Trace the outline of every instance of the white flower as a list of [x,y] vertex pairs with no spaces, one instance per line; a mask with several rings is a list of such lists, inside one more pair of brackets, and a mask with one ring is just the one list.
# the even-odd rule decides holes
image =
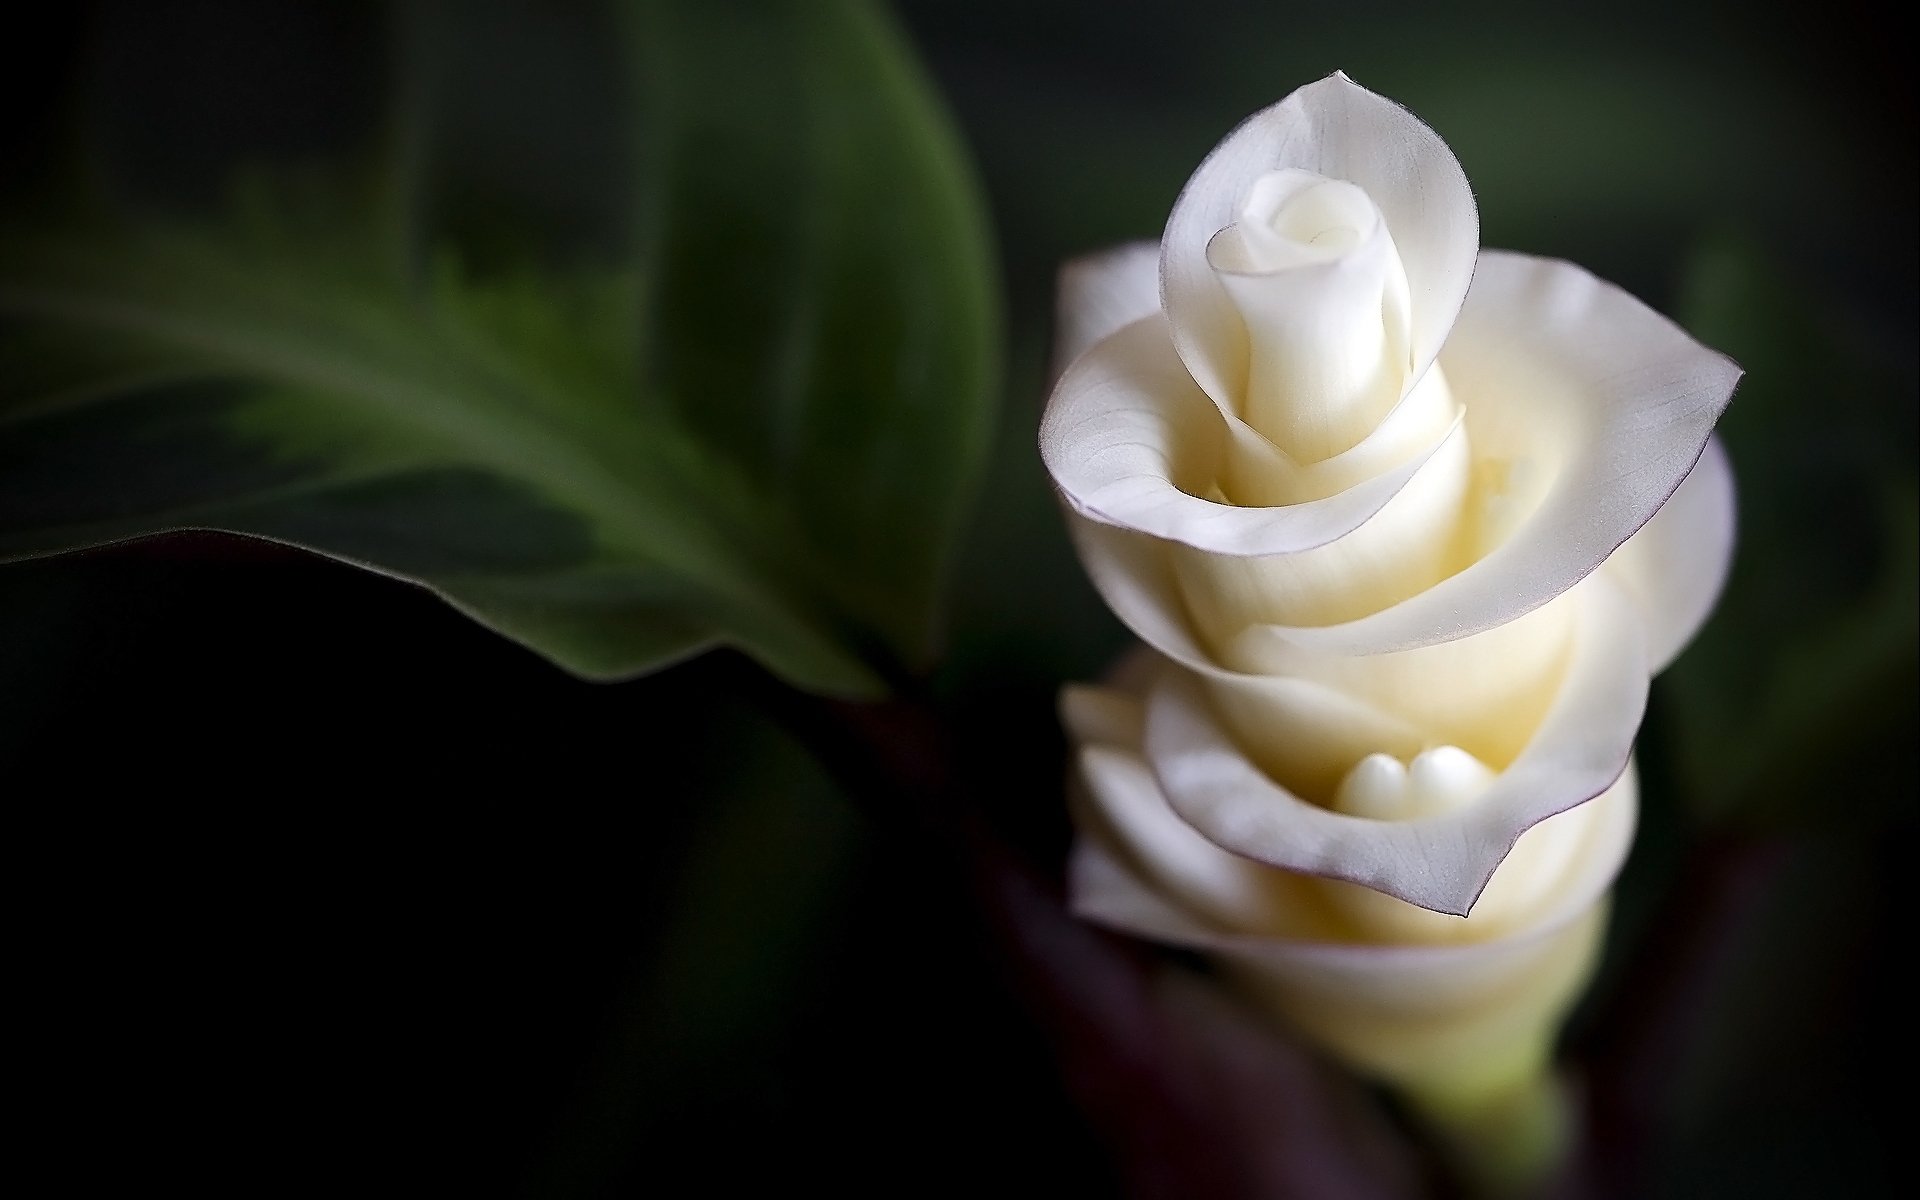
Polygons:
[[1108,689],[1070,689],[1064,705],[1083,780],[1073,886],[1082,915],[1146,936],[1215,951],[1307,1030],[1354,1062],[1434,1091],[1537,1069],[1554,1026],[1589,971],[1608,889],[1629,844],[1636,803],[1630,756],[1651,676],[1674,657],[1706,616],[1726,575],[1733,538],[1732,475],[1710,434],[1740,371],[1630,296],[1567,263],[1479,249],[1475,204],[1460,166],[1438,136],[1401,108],[1335,74],[1247,120],[1204,161],[1177,200],[1159,246],[1130,246],[1070,265],[1061,281],[1061,375],[1042,422],[1041,447],[1087,569],[1111,608],[1156,652],[1131,663]]

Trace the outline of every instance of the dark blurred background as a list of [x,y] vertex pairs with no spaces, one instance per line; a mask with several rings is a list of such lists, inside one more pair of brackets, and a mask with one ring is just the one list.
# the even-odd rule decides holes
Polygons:
[[[362,1191],[591,1197],[820,1183],[851,1194],[1109,1193],[1118,1185],[945,870],[852,808],[793,739],[740,694],[740,663],[700,661],[624,686],[580,684],[410,587],[275,548],[183,535],[0,569],[0,757],[13,820],[15,1073],[50,1194],[93,1192],[107,1180],[170,1179],[208,1195]],[[1642,755],[1648,805],[1602,985],[1571,1035],[1575,1049],[1608,1046],[1593,1013],[1629,1009],[1665,932],[1698,906],[1723,905],[1709,971],[1673,967],[1702,998],[1650,1100],[1657,1128],[1653,1195],[1883,1194],[1898,1177],[1913,1037],[1896,969],[1909,957],[1914,816],[1915,178],[1911,40],[1878,5],[1752,6],[1620,0],[1582,12],[1541,5],[914,0],[894,6],[954,113],[983,178],[1000,243],[1011,354],[1000,431],[955,587],[948,656],[936,679],[1002,825],[1042,858],[1064,844],[1053,695],[1062,680],[1094,676],[1126,640],[1073,563],[1031,443],[1045,381],[1053,272],[1063,257],[1156,232],[1192,166],[1240,118],[1336,68],[1413,109],[1450,143],[1475,185],[1486,244],[1567,257],[1634,291],[1749,367],[1724,428],[1743,487],[1741,556],[1727,603],[1694,652],[1657,686]],[[328,154],[367,135],[388,87],[385,14],[375,4],[183,1],[38,6],[38,31],[0,43],[7,107],[0,186],[33,181],[73,144],[72,95],[93,96],[86,133],[138,194],[175,207],[205,202],[235,163]],[[606,194],[568,143],[583,102],[502,80],[472,155],[538,162],[556,220]],[[558,4],[526,54],[559,78],[586,48]]]

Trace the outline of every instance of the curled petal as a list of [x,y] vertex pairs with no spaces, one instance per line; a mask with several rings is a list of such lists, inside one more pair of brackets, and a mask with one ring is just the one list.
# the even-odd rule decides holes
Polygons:
[[1100,342],[1074,362],[1055,389],[1042,422],[1040,442],[1043,460],[1069,506],[1086,519],[1210,551],[1238,555],[1265,555],[1310,550],[1344,537],[1383,508],[1460,429],[1457,419],[1410,447],[1410,457],[1353,486],[1316,501],[1272,507],[1240,507],[1200,498],[1221,469],[1223,450],[1221,424],[1173,351],[1161,321],[1151,318],[1132,324]]
[[1736,526],[1735,485],[1730,464],[1719,439],[1710,439],[1694,469],[1658,513],[1608,560],[1605,568],[1638,605],[1647,637],[1649,663],[1654,674],[1664,669],[1688,643],[1709,615],[1727,578],[1732,559]]
[[[1352,766],[1368,754],[1383,753],[1406,762],[1436,742],[1433,733],[1412,720],[1343,689],[1320,680],[1295,676],[1251,676],[1217,672],[1198,675],[1224,726],[1257,767],[1296,795],[1313,800],[1330,799]],[[1449,744],[1461,745],[1465,739],[1446,739]]]
[[[1069,492],[1066,523],[1077,552],[1092,582],[1114,614],[1147,644],[1176,661],[1202,670],[1213,665],[1212,656],[1189,620],[1174,579],[1165,542],[1171,538],[1115,524],[1085,512]],[[1148,486],[1144,481],[1136,485],[1145,493]]]
[[1561,677],[1578,606],[1571,597],[1476,636],[1390,654],[1330,655],[1291,639],[1286,627],[1254,626],[1242,631],[1223,656],[1216,657],[1196,627],[1181,596],[1167,547],[1154,539],[1067,514],[1069,531],[1093,582],[1116,614],[1149,645],[1201,677],[1225,720],[1267,773],[1322,799],[1356,758],[1372,749],[1407,757],[1434,739],[1450,742],[1497,766],[1505,766],[1529,739]]
[[1229,653],[1239,634],[1249,626],[1273,624],[1326,625],[1376,612],[1433,585],[1457,567],[1456,534],[1471,481],[1471,459],[1466,437],[1457,429],[1423,460],[1379,510],[1339,539],[1311,549],[1263,556],[1225,555],[1181,545],[1167,547],[1193,619],[1228,666],[1248,670]]
[[1126,244],[1069,261],[1061,270],[1058,283],[1053,377],[1057,379],[1083,352],[1120,329],[1159,312],[1159,244],[1146,241]]
[[1147,758],[1172,808],[1201,834],[1228,850],[1283,869],[1356,883],[1437,912],[1466,915],[1520,835],[1536,823],[1604,793],[1624,771],[1645,705],[1648,676],[1632,605],[1603,579],[1582,594],[1582,618],[1561,688],[1530,741],[1481,798],[1452,813],[1398,823],[1345,815],[1311,803],[1270,779],[1222,729],[1199,679],[1187,672],[1165,671],[1148,697],[1144,738]]
[[[1497,768],[1511,762],[1532,737],[1540,718],[1561,686],[1574,633],[1585,616],[1580,587],[1510,623],[1473,636],[1392,653],[1356,656],[1320,654],[1257,627],[1245,631],[1226,657],[1236,671],[1201,670],[1221,712],[1250,746],[1291,738],[1292,723],[1276,708],[1268,681],[1277,677],[1310,679],[1393,715],[1422,730],[1429,741],[1458,746]],[[1324,789],[1325,779],[1300,778],[1297,785]],[[1296,782],[1296,777],[1271,767],[1280,779]]]
[[[1126,841],[1116,840],[1111,826],[1099,825],[1076,841],[1069,865],[1069,891],[1076,913],[1123,931],[1167,943],[1201,949],[1231,948],[1245,953],[1277,948],[1292,956],[1330,963],[1346,960],[1359,970],[1458,964],[1466,959],[1461,952],[1481,947],[1496,952],[1565,927],[1590,912],[1615,879],[1630,849],[1638,811],[1637,788],[1629,771],[1601,811],[1604,818],[1589,828],[1586,843],[1549,902],[1536,909],[1525,923],[1500,936],[1475,942],[1417,943],[1357,943],[1323,935],[1324,925],[1311,912],[1286,916],[1300,922],[1298,929],[1244,928],[1195,903],[1179,889],[1166,889],[1138,864],[1141,856]],[[1156,801],[1164,811],[1164,800],[1153,793],[1151,775],[1135,774],[1114,792],[1114,798],[1146,818]],[[1170,830],[1143,820],[1139,830],[1155,837]]]
[[[1479,555],[1466,568],[1397,604],[1339,625],[1258,625],[1242,634],[1248,655],[1270,640],[1276,654],[1377,655],[1429,646],[1498,628],[1548,603],[1597,568],[1653,517],[1693,470],[1740,374],[1738,367],[1626,293],[1567,263],[1487,251],[1442,362],[1454,393],[1464,403],[1475,464],[1475,505],[1483,525]],[[1115,612],[1150,644],[1183,661],[1208,658],[1191,629],[1158,547],[1074,530],[1089,575]],[[1711,522],[1713,466],[1688,505],[1686,527]],[[1682,585],[1695,604],[1711,593],[1710,579]],[[1240,531],[1228,521],[1206,525],[1211,533]],[[1164,525],[1131,527],[1165,538]]]
[[[1142,697],[1152,686],[1151,675],[1128,686],[1074,688],[1063,700],[1063,714],[1080,742],[1076,825],[1124,858],[1141,878],[1214,929],[1249,935],[1376,944],[1432,944],[1490,940],[1538,924],[1590,903],[1617,866],[1638,799],[1631,772],[1624,774],[1601,798],[1549,818],[1527,831],[1496,873],[1470,918],[1435,913],[1365,887],[1279,869],[1221,848],[1179,817],[1143,755],[1144,713]],[[1490,781],[1486,771],[1461,750],[1447,748],[1418,756],[1410,780],[1424,801],[1446,803],[1450,784],[1469,785],[1453,799],[1471,804]],[[1360,765],[1384,764],[1407,786],[1407,771],[1377,754]],[[1405,808],[1382,794],[1377,809]],[[1367,773],[1357,769],[1349,784]]]
[[1441,359],[1454,392],[1464,406],[1482,491],[1478,504],[1493,517],[1481,556],[1464,570],[1400,604],[1343,625],[1275,632],[1323,652],[1375,654],[1464,637],[1511,621],[1563,593],[1601,564],[1655,515],[1690,472],[1731,395],[1741,370],[1627,293],[1566,262],[1492,251],[1482,254],[1471,292]]
[[1328,908],[1313,894],[1314,880],[1274,870],[1221,849],[1185,824],[1169,807],[1136,744],[1132,748],[1091,747],[1080,752],[1079,769],[1089,797],[1077,821],[1083,830],[1098,830],[1101,841],[1125,856],[1133,871],[1211,928],[1317,940],[1337,939],[1340,931],[1330,922]]
[[1477,212],[1463,170],[1440,137],[1406,110],[1336,74],[1300,89],[1242,123],[1202,162],[1175,203],[1163,236],[1162,299],[1180,355],[1203,390],[1229,411],[1249,357],[1244,325],[1209,261],[1207,249],[1217,233],[1233,224],[1256,182],[1274,171],[1290,168],[1357,185],[1378,208],[1404,267],[1410,310],[1410,380],[1417,379],[1436,356],[1467,291],[1478,246]]

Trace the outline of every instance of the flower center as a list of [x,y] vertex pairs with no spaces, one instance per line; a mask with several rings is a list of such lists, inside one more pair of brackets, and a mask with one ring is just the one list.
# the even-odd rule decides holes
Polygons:
[[1469,752],[1449,744],[1419,752],[1408,765],[1385,753],[1369,754],[1351,769],[1334,795],[1333,808],[1347,815],[1381,820],[1404,821],[1444,815],[1458,810],[1474,802],[1492,783],[1496,774]]
[[1269,172],[1254,181],[1235,223],[1217,234],[1208,246],[1208,260],[1241,316],[1246,335],[1245,375],[1238,406],[1241,417],[1300,464],[1320,462],[1363,440],[1399,399],[1409,371],[1408,288],[1400,258],[1379,211],[1364,190],[1351,183],[1292,168]]
[[1380,214],[1363,190],[1350,183],[1296,170],[1283,170],[1265,174],[1256,181],[1234,229],[1238,237],[1218,239],[1209,259],[1217,269],[1256,274],[1342,258],[1360,246],[1380,225]]

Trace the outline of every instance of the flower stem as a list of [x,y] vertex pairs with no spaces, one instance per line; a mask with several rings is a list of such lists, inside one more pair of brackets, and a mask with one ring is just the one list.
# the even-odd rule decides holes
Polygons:
[[1465,1095],[1414,1093],[1408,1097],[1439,1135],[1444,1148],[1468,1195],[1495,1200],[1534,1194],[1559,1172],[1573,1148],[1577,1137],[1574,1108],[1565,1081],[1549,1068],[1526,1073],[1500,1089]]

